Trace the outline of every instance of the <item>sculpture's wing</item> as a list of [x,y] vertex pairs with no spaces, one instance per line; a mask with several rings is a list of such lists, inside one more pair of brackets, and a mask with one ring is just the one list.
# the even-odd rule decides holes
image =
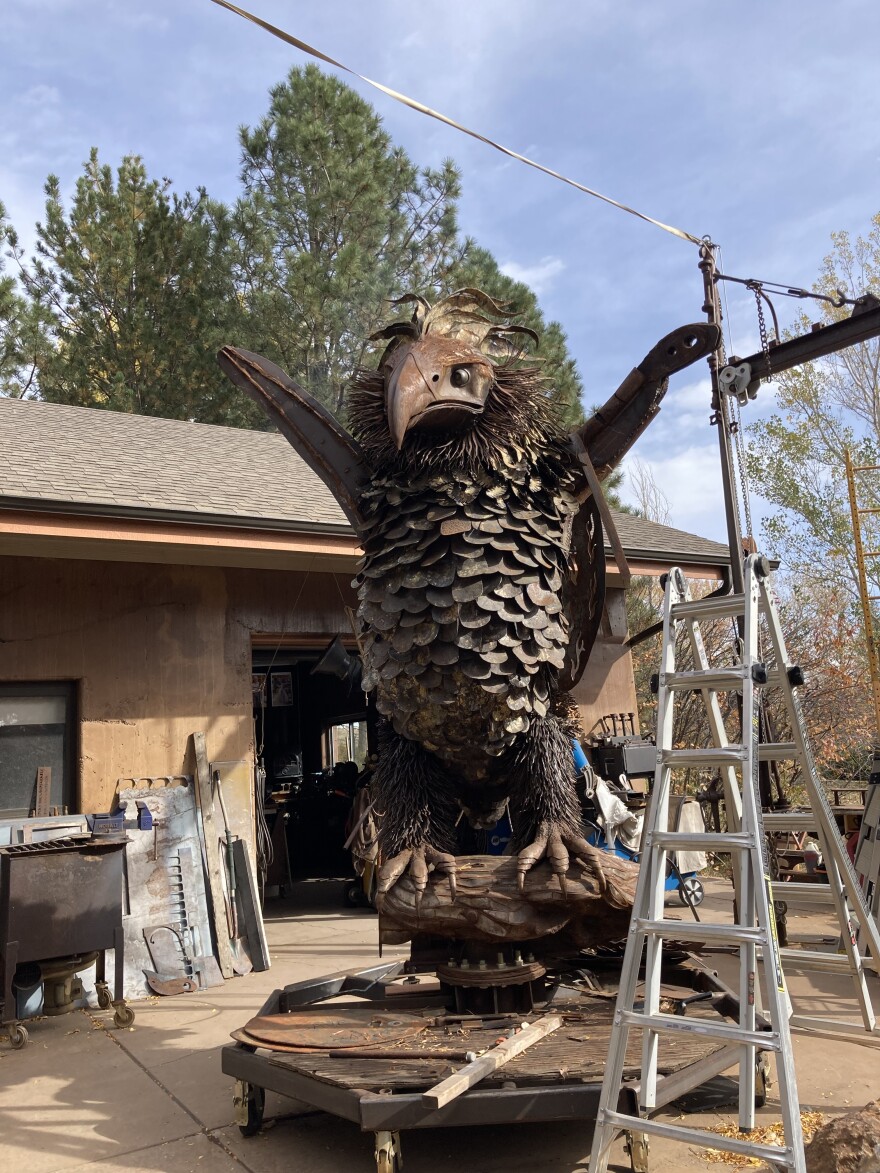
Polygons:
[[570,542],[569,573],[562,586],[562,606],[569,625],[569,639],[564,665],[558,677],[559,687],[564,691],[570,691],[581,679],[598,632],[604,606],[606,569],[602,525],[599,509],[594,496],[589,494],[573,519]]
[[624,586],[630,573],[599,483],[612,471],[659,410],[670,375],[714,351],[720,339],[719,327],[704,322],[683,326],[661,339],[600,409],[571,438],[573,450],[583,467],[585,499],[573,521],[570,543],[570,573],[562,588],[563,608],[569,623],[569,644],[558,684],[566,692],[575,686],[583,674],[601,622],[605,593],[605,561],[602,516],[607,517],[609,536]]
[[669,376],[711,353],[719,345],[720,327],[706,323],[683,325],[660,340],[607,401],[582,427],[580,435],[599,478],[603,479],[612,471],[660,409],[660,403],[667,389]]
[[327,409],[289,377],[282,369],[262,356],[226,345],[218,354],[219,364],[230,379],[260,405],[296,451],[327,485],[354,526],[360,531],[363,521],[359,506],[361,490],[370,479],[371,471],[358,444]]

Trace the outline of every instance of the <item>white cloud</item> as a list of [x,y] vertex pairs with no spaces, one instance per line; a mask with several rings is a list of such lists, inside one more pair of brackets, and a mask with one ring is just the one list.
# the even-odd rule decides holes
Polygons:
[[[726,540],[719,456],[717,447],[708,443],[688,446],[678,453],[664,458],[650,458],[640,451],[638,457],[647,468],[669,502],[670,508],[670,524],[676,528],[717,540]],[[621,491],[622,500],[630,504],[637,504],[625,478]]]
[[553,256],[546,256],[539,261],[531,265],[524,265],[514,261],[501,262],[499,266],[502,272],[513,279],[527,284],[535,293],[540,295],[548,290],[553,284],[555,279],[564,271],[566,266],[560,258]]

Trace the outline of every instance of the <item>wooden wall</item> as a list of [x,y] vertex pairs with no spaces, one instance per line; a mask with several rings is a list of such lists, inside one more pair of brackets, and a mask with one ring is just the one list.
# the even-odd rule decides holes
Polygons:
[[[0,682],[70,680],[79,682],[80,747],[80,810],[111,810],[117,778],[183,773],[187,738],[191,732],[204,731],[212,761],[234,762],[252,759],[251,639],[283,637],[288,644],[302,636],[318,647],[335,633],[351,631],[343,606],[355,603],[347,574],[51,559],[0,556]],[[622,641],[626,635],[622,590],[610,590],[602,630],[587,671],[576,692],[585,735],[603,714],[636,710],[630,656]]]
[[80,810],[110,810],[118,778],[183,773],[187,738],[193,731],[204,731],[211,760],[231,762],[252,758],[251,635],[311,636],[315,642],[349,628],[342,602],[353,603],[348,575],[16,557],[0,557],[0,681],[78,680],[80,717]]

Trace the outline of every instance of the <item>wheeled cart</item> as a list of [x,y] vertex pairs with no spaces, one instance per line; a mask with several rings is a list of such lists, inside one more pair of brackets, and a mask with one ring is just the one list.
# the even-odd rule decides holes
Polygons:
[[[62,959],[81,960],[83,969],[97,956],[97,993],[100,1008],[115,1007],[114,1019],[116,1026],[129,1026],[134,1020],[134,1013],[125,1003],[123,996],[124,943],[122,921],[123,865],[126,836],[74,836],[35,843],[21,843],[0,848],[0,964],[3,1008],[0,1023],[8,1029],[11,1046],[21,1050],[28,1042],[28,1030],[18,1019],[13,983],[17,966],[26,963],[46,963]],[[114,949],[114,988],[112,996],[105,976],[105,951],[109,949]]]
[[[407,975],[402,961],[310,979],[273,992],[258,1016],[284,1016],[295,1026],[309,1023],[309,1015],[362,1006],[366,1023],[373,1012],[396,1011],[425,1020],[421,1032],[392,1046],[304,1052],[269,1050],[241,1040],[222,1048],[222,1071],[235,1079],[236,1120],[245,1137],[260,1130],[267,1089],[352,1121],[374,1135],[377,1173],[398,1173],[401,1167],[401,1133],[407,1129],[578,1120],[584,1123],[586,1144],[595,1119],[613,1017],[617,958],[596,977],[592,958],[579,958],[551,977],[547,999],[530,1013],[457,1014],[450,1008],[448,994],[432,974]],[[422,1094],[464,1064],[464,1053],[478,1053],[494,1045],[503,1029],[518,1018],[536,1021],[545,1011],[563,1015],[563,1026],[439,1110],[425,1105]],[[736,1063],[741,1049],[690,1033],[669,1035],[661,1041],[656,1107],[661,1108]],[[664,971],[663,996],[678,1014],[728,1018],[738,1015],[738,1000],[713,972],[691,955]],[[627,1083],[621,1094],[621,1110],[640,1115],[640,1045],[627,1058]],[[626,1137],[633,1173],[648,1172],[647,1139],[633,1132]],[[767,1069],[761,1058],[758,1086],[763,1095]],[[449,1062],[455,1046],[462,1050],[461,1062]]]

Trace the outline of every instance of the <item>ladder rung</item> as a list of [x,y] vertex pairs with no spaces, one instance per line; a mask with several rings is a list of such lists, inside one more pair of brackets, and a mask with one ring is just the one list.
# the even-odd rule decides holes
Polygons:
[[[660,681],[661,686],[676,690],[688,690],[695,691],[705,689],[717,691],[741,691],[749,671],[742,665],[729,667],[667,673]],[[773,687],[782,684],[783,676],[776,667],[768,670],[767,678],[762,687]]]
[[660,751],[662,763],[667,766],[681,768],[705,766],[734,766],[741,767],[745,756],[745,752],[741,744],[727,747],[717,748],[710,747],[695,749],[665,749]]
[[821,822],[817,815],[810,811],[777,811],[762,813],[762,821],[765,831],[781,831],[802,832],[817,831]]
[[745,602],[743,594],[731,594],[712,598],[685,601],[673,604],[670,610],[670,616],[672,620],[687,619],[712,619],[743,614],[745,610]]
[[[803,950],[795,948],[784,948],[780,950],[781,960],[784,968],[811,970],[822,972],[850,974],[852,971],[849,958],[846,954],[826,953],[819,951]],[[863,966],[872,964],[870,958],[862,956],[861,961]]]
[[779,1036],[774,1032],[749,1031],[733,1023],[701,1018],[660,1014],[651,1015],[638,1011],[621,1011],[621,1021],[631,1026],[667,1033],[683,1033],[703,1036],[777,1052],[780,1048]]
[[661,680],[661,686],[677,690],[695,690],[708,689],[716,691],[742,690],[745,670],[741,666],[736,668],[716,669],[668,673]]
[[833,897],[831,888],[828,883],[801,883],[788,881],[786,882],[774,882],[772,886],[773,899],[785,901],[794,900],[803,900],[816,904],[833,904]]
[[692,850],[708,852],[717,852],[747,849],[753,846],[754,838],[747,833],[721,833],[669,831],[656,831],[651,836],[650,841],[653,846],[661,847],[665,850]]
[[788,742],[786,743],[766,743],[758,745],[758,756],[760,761],[764,761],[783,760],[795,758],[799,752],[798,748],[794,743]]
[[757,1143],[729,1137],[712,1132],[675,1125],[656,1119],[634,1117],[614,1111],[604,1110],[599,1113],[597,1124],[601,1126],[605,1125],[620,1129],[660,1136],[674,1141],[738,1154],[762,1160],[769,1164],[792,1169],[796,1168],[791,1148]]
[[680,941],[730,944],[742,944],[753,943],[760,946],[766,946],[768,942],[763,930],[757,927],[750,927],[703,922],[680,921],[667,919],[653,921],[643,918],[636,918],[632,923],[645,935],[658,936],[669,940]]

